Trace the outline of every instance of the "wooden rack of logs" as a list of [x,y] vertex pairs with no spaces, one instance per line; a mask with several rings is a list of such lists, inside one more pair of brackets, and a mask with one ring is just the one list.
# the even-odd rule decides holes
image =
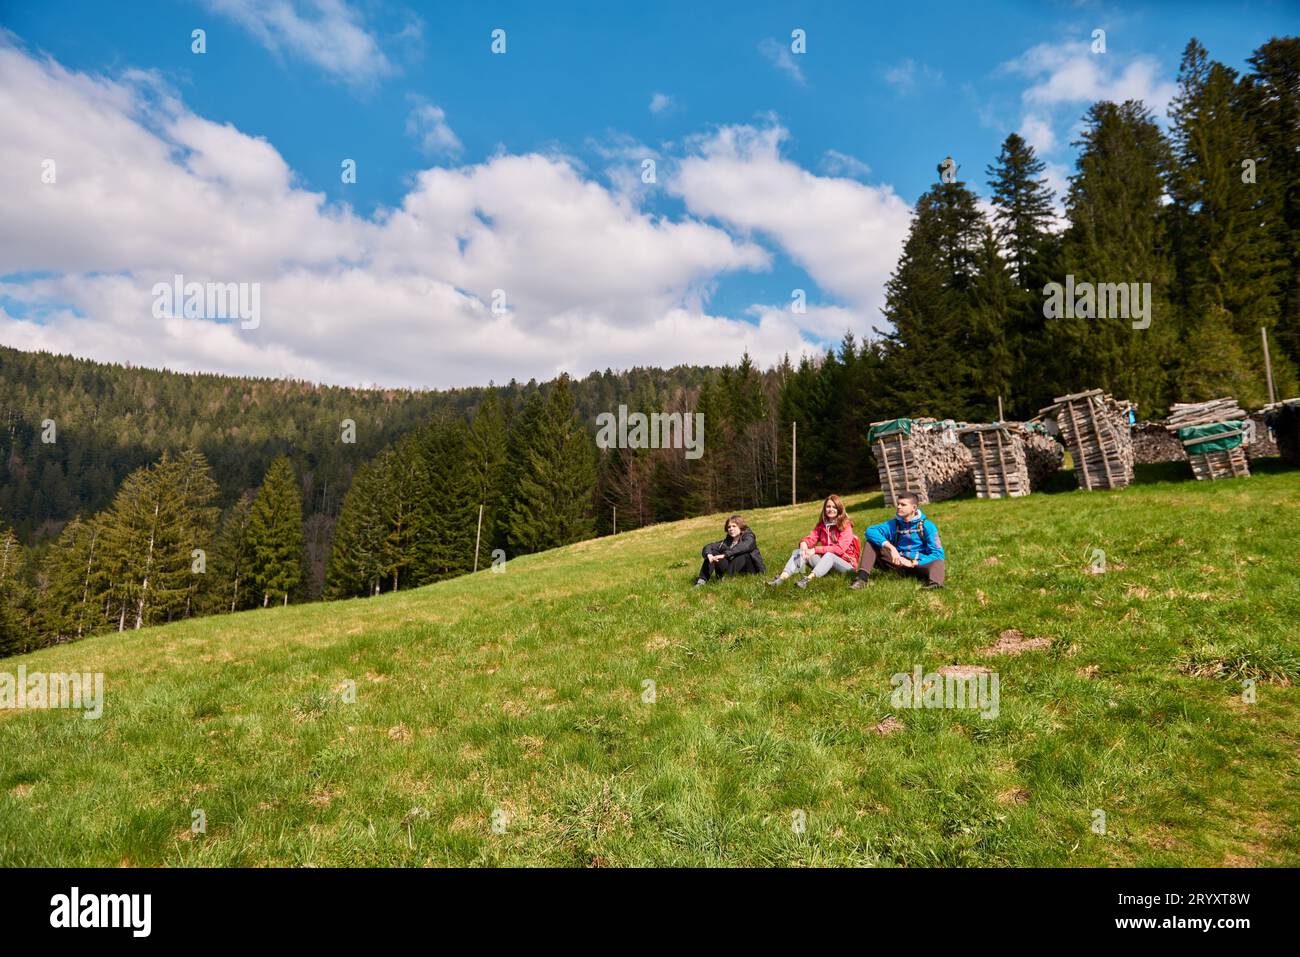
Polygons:
[[989,424],[966,426],[958,431],[959,438],[971,452],[973,484],[977,496],[982,498],[1021,497],[1043,486],[1060,468],[1065,450],[1056,440],[1019,422],[998,422]]
[[1072,457],[1074,469],[1081,489],[1090,490],[1124,488],[1132,482],[1134,457],[1128,419],[1135,406],[1131,403],[1118,401],[1099,389],[1057,397],[1053,404],[1041,410],[1039,415],[1054,414],[1061,436]]
[[[949,421],[941,422],[927,417],[910,420],[910,432],[901,427],[877,434],[871,448],[878,467],[881,488],[886,506],[893,507],[899,496],[906,492],[916,493],[920,504],[953,497],[972,488],[971,456],[969,450],[957,440],[955,424]],[[892,420],[871,424],[877,426]]]
[[[1177,436],[1181,428],[1209,425],[1236,425],[1208,436],[1180,439],[1195,477],[1199,480],[1214,480],[1250,476],[1246,443],[1248,414],[1232,396],[1217,399],[1195,403],[1174,403],[1164,423],[1165,428]],[[1242,441],[1235,448],[1197,453],[1196,447],[1215,440],[1232,438],[1241,435]]]

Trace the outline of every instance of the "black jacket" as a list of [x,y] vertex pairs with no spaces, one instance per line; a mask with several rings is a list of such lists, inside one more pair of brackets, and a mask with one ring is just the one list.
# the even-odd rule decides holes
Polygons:
[[729,561],[741,555],[747,555],[760,574],[766,571],[765,563],[756,542],[756,538],[752,530],[746,529],[734,543],[729,539],[711,543],[703,547],[701,554],[703,558],[713,554],[723,554]]

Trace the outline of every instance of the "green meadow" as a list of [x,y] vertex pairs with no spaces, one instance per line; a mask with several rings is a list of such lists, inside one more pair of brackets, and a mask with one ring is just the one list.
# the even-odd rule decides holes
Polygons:
[[[503,568],[373,599],[261,610],[103,636],[0,661],[0,671],[105,673],[104,714],[94,721],[73,710],[0,710],[0,864],[122,866],[772,866],[1300,866],[1300,579],[1300,473],[1259,462],[1250,480],[1194,483],[1184,464],[1139,469],[1139,484],[1119,492],[1063,491],[1007,501],[956,500],[929,506],[949,553],[949,587],[928,593],[915,580],[883,575],[857,593],[840,576],[771,590],[755,577],[692,589],[702,544],[720,537],[723,515],[657,526],[508,561]],[[896,707],[890,676],[954,665],[984,666],[1000,679],[996,716],[973,709]],[[816,519],[817,502],[747,514],[773,571]],[[856,528],[889,517],[876,492],[845,499]]]

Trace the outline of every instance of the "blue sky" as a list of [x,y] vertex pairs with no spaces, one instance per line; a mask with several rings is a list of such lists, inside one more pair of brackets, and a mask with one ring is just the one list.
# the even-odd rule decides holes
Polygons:
[[[0,150],[8,198],[0,234],[0,342],[151,365],[392,385],[446,386],[640,364],[734,360],[748,347],[762,363],[878,326],[881,289],[906,231],[907,209],[934,180],[936,162],[951,154],[979,192],[1002,138],[1019,129],[1039,148],[1058,187],[1069,174],[1078,119],[1096,97],[1141,96],[1163,113],[1186,40],[1196,35],[1215,57],[1239,69],[1256,45],[1294,30],[1296,6],[1284,3],[730,4],[430,4],[326,0],[0,3],[4,71],[0,123],[18,132]],[[228,318],[153,315],[150,290],[177,272],[197,281],[260,283],[265,321],[248,330]],[[58,160],[59,181],[39,184],[33,173],[46,158]],[[805,289],[810,312],[791,314],[792,290]],[[340,182],[342,159],[356,160],[357,182]],[[657,183],[639,182],[644,159],[655,159]],[[494,28],[506,30],[506,53],[490,52]],[[193,29],[206,30],[206,53],[191,52]],[[1106,30],[1104,55],[1089,49],[1095,28]],[[806,53],[791,52],[792,30],[805,30]],[[491,312],[495,291],[503,289],[508,313]]]

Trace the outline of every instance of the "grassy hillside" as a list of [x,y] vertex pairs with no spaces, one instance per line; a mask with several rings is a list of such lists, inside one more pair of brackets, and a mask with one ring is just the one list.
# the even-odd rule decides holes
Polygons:
[[[944,502],[931,508],[951,557],[948,589],[923,593],[914,581],[885,577],[854,593],[838,578],[769,591],[755,578],[692,590],[700,545],[719,536],[722,516],[655,527],[508,562],[506,568],[376,599],[258,611],[93,639],[4,661],[3,670],[105,671],[107,705],[100,721],[69,711],[0,711],[0,863],[115,865],[701,865],[766,864],[923,865],[1300,864],[1300,584],[1296,578],[1300,473],[1273,472],[1234,482],[1194,483],[1173,465],[1125,492],[1040,494],[1026,500]],[[1000,675],[1000,713],[891,708],[891,674],[981,663]],[[777,567],[816,517],[816,504],[750,514],[769,564]],[[1015,656],[987,651],[1009,629],[1048,641]],[[847,499],[857,526],[886,517],[878,494]],[[1094,547],[1106,551],[1106,574],[1087,573]],[[1241,677],[1258,679],[1256,704],[1243,703]],[[193,811],[205,812],[207,834],[191,833]],[[1092,833],[1095,809],[1106,812],[1106,834]],[[655,702],[643,701],[644,681],[655,682]]]

